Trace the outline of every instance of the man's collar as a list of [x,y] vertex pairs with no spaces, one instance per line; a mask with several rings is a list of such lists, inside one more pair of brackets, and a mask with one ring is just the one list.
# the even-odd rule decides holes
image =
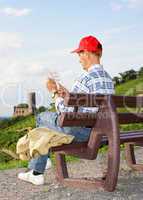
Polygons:
[[88,67],[88,72],[92,71],[94,68],[98,68],[102,66],[101,64],[94,64],[94,65],[89,68]]

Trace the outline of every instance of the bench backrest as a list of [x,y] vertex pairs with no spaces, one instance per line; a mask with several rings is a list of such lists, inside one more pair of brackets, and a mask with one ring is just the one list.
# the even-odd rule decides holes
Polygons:
[[[60,125],[63,126],[78,126],[93,127],[97,118],[97,114],[95,113],[79,113],[78,110],[79,107],[99,107],[98,118],[107,118],[111,117],[109,111],[116,112],[119,124],[138,123],[139,123],[143,122],[143,113],[134,112],[133,112],[132,108],[139,108],[143,107],[143,97],[139,96],[126,96],[106,95],[85,94],[80,94],[70,93],[65,97],[64,101],[65,105],[70,107],[74,107],[74,112],[68,113],[62,113],[60,117]],[[125,108],[127,112],[117,112],[117,108]]]

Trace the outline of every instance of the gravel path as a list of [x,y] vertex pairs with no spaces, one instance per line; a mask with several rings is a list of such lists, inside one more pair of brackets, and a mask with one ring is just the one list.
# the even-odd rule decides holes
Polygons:
[[[117,188],[114,192],[110,193],[99,190],[92,192],[81,191],[81,190],[69,188],[64,187],[56,182],[55,177],[54,169],[48,170],[45,174],[46,182],[44,186],[35,186],[29,183],[23,182],[17,179],[17,173],[26,169],[16,169],[10,170],[0,171],[0,200],[13,200],[11,199],[20,200],[143,200],[143,173],[136,172],[129,169],[126,164],[124,159],[124,155],[122,152],[121,159],[121,164],[118,183]],[[106,158],[105,154],[100,154],[96,160],[92,161],[81,160],[78,162],[69,164],[69,171],[72,176],[76,176],[77,173],[79,177],[82,176],[86,176],[91,177],[102,176],[102,172],[100,169],[104,169],[106,165]],[[142,157],[143,149],[139,148],[136,151],[138,157],[138,161],[142,162],[139,158]]]

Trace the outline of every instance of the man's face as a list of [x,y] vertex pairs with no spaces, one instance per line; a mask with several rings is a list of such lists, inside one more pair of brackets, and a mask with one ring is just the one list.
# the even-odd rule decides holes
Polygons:
[[89,57],[88,52],[84,51],[78,53],[79,58],[79,62],[80,62],[84,70],[85,69],[86,70],[89,66]]

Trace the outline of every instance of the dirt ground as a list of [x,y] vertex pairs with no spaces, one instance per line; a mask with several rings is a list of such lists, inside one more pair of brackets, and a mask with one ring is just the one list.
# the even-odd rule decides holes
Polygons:
[[[45,176],[45,185],[41,186],[35,186],[29,183],[24,182],[17,179],[17,174],[26,169],[17,169],[0,171],[0,200],[13,200],[11,199],[20,200],[78,200],[143,200],[143,172],[135,172],[128,168],[124,159],[124,154],[122,151],[121,159],[121,163],[119,177],[117,187],[115,191],[111,193],[100,190],[99,189],[93,192],[84,191],[82,190],[64,187],[57,182],[55,178],[54,168],[46,171]],[[93,161],[80,160],[79,162],[73,163],[68,163],[69,171],[70,175],[76,177],[74,176],[100,177],[102,176],[102,172],[106,167],[106,158],[105,154],[99,154],[98,158]],[[142,162],[143,149],[140,148],[136,150],[137,158],[138,162]]]

